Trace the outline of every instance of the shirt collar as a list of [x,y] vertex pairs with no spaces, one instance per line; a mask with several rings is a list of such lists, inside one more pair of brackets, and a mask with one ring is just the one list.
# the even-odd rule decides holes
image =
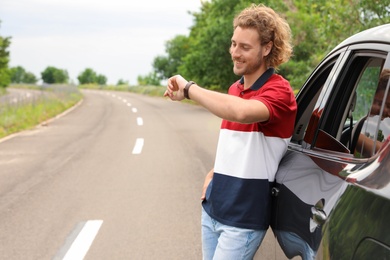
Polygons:
[[[267,81],[274,73],[274,68],[270,67],[272,68],[268,68],[255,82],[250,88],[252,90],[259,90]],[[244,76],[242,76],[240,80],[240,84],[243,85],[244,83]]]

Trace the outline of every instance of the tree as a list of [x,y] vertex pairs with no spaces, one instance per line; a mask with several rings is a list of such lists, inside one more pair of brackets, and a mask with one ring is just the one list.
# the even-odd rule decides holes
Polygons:
[[122,79],[119,79],[117,83],[117,86],[122,85],[128,85],[129,83],[129,82]]
[[280,73],[286,77],[295,89],[299,89],[314,68],[329,51],[346,38],[360,31],[382,24],[390,23],[390,8],[389,1],[355,0],[337,0],[331,1],[323,0],[297,1],[291,1],[288,11],[285,14],[293,33],[294,55],[290,61],[281,67]]
[[158,56],[154,59],[153,66],[155,72],[157,76],[160,80],[167,79],[173,75],[178,74],[180,65],[183,63],[182,58],[188,54],[189,48],[189,38],[183,35],[179,35],[168,41],[165,45],[165,50],[168,56]]
[[[278,73],[287,78],[295,89],[299,89],[307,78],[309,74],[325,55],[339,43],[346,38],[358,32],[381,24],[390,23],[390,7],[389,0],[380,1],[374,0],[264,0],[264,4],[272,8],[287,20],[292,30],[294,54],[290,61],[281,66]],[[181,74],[185,77],[195,81],[200,85],[211,88],[227,89],[235,79],[239,78],[232,73],[232,61],[229,53],[230,41],[233,31],[232,21],[235,15],[254,1],[247,0],[211,0],[203,2],[200,12],[190,14],[194,17],[194,24],[190,29],[190,35],[180,41],[175,38],[168,42],[166,46],[167,56],[158,56],[154,61],[153,67],[157,76],[166,78],[174,74]],[[179,56],[173,56],[168,47],[172,47]]]
[[25,70],[25,69],[20,66],[15,67],[11,68],[10,67],[10,71],[11,81],[13,83],[19,83],[23,82],[23,78],[26,71]]
[[33,73],[29,72],[26,71],[23,67],[19,66],[15,67],[10,68],[10,72],[11,82],[14,83],[23,83],[34,84],[37,82],[37,78],[36,77]]
[[86,68],[82,73],[81,72],[77,78],[79,80],[79,84],[93,84],[106,85],[107,79],[105,76],[100,74],[98,75],[94,70],[90,68]]
[[38,80],[34,74],[30,72],[26,72],[26,74],[24,76],[23,82],[25,83],[32,84],[36,84]]
[[41,71],[41,77],[44,83],[53,84],[67,83],[69,79],[68,72],[65,70],[59,69],[52,66],[48,66],[42,73]]
[[79,74],[77,78],[79,82],[79,84],[87,84],[96,83],[97,75],[95,71],[90,68],[86,68],[83,72]]
[[137,77],[138,85],[142,86],[146,86],[150,85],[155,86],[160,86],[160,80],[155,72],[152,72],[147,75],[143,76],[139,76]]
[[10,76],[10,72],[8,67],[9,59],[9,51],[7,50],[11,43],[10,39],[12,38],[8,37],[1,37],[0,35],[0,87],[4,88],[8,86],[9,85],[11,81]]
[[106,76],[105,76],[101,74],[97,75],[96,79],[96,83],[100,85],[106,85],[107,80]]

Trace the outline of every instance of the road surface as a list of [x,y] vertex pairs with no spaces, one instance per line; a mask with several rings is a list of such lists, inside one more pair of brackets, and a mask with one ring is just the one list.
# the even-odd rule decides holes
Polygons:
[[[124,92],[94,91],[84,91],[84,101],[66,114],[39,127],[0,140],[0,259],[201,259],[200,209],[200,199],[204,176],[213,165],[220,120],[199,106],[174,102],[161,98],[155,98]],[[270,231],[257,254],[256,259],[284,259]]]

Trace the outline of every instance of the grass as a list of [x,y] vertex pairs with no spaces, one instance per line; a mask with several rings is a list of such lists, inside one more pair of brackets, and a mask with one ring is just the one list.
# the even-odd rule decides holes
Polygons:
[[30,129],[51,118],[59,114],[78,103],[82,99],[82,95],[78,89],[74,86],[56,85],[52,85],[47,87],[37,86],[12,86],[12,87],[36,89],[42,91],[41,95],[33,100],[26,102],[22,102],[19,104],[0,104],[0,138],[1,138],[14,133]]

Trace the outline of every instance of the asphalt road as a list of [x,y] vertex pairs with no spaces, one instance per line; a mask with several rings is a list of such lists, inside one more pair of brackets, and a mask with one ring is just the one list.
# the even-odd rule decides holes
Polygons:
[[[123,92],[85,91],[85,97],[82,103],[67,113],[35,129],[0,140],[0,259],[201,259],[200,224],[200,199],[204,176],[212,168],[220,120],[198,106],[169,101],[163,98],[155,98]],[[284,259],[270,231],[257,254],[256,259]]]

